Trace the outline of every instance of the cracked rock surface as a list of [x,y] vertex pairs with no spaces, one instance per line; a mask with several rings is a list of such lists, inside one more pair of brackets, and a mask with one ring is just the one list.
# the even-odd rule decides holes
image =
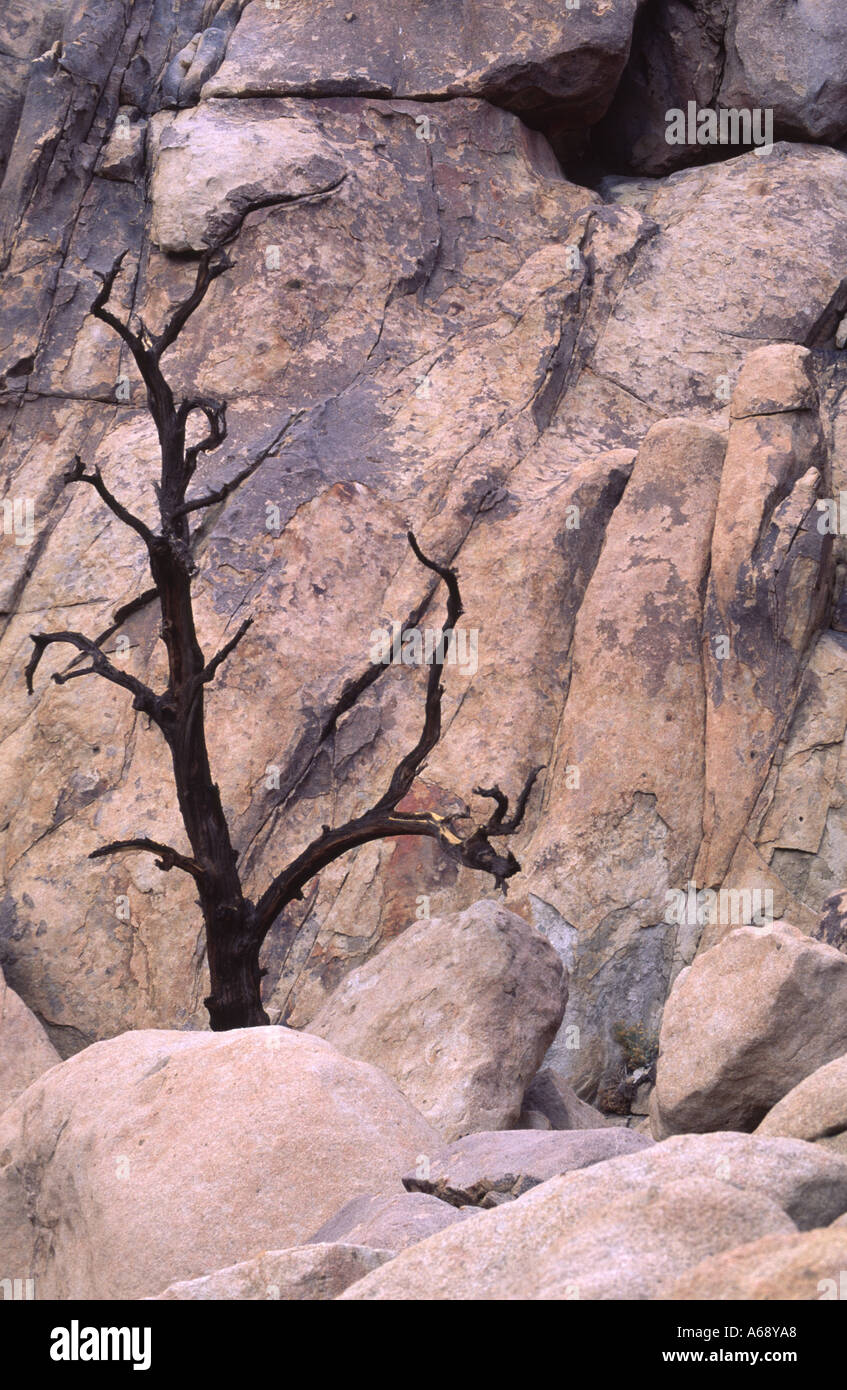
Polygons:
[[[233,260],[165,361],[176,390],[197,389],[229,401],[229,439],[203,467],[212,488],[268,449],[252,479],[198,522],[196,604],[201,644],[216,650],[249,611],[256,621],[208,701],[212,763],[252,895],[321,827],[370,801],[419,732],[422,672],[392,665],[316,753],[318,731],[345,683],[370,664],[374,634],[407,614],[425,595],[404,532],[458,567],[475,660],[448,669],[443,739],[414,790],[415,807],[453,814],[495,779],[513,794],[534,765],[546,767],[513,847],[525,871],[511,882],[508,907],[546,935],[570,974],[570,1000],[550,1062],[590,1101],[621,1079],[618,1024],[656,1031],[672,980],[716,934],[666,919],[667,893],[686,886],[769,889],[775,912],[809,933],[847,874],[847,663],[843,536],[818,530],[819,503],[847,488],[847,370],[835,338],[847,308],[847,188],[842,89],[810,39],[810,72],[794,67],[794,96],[773,53],[773,4],[717,25],[710,4],[649,4],[688,34],[671,95],[694,66],[707,92],[776,106],[778,144],[670,172],[635,133],[589,188],[566,161],[577,147],[603,153],[604,112],[624,109],[642,40],[636,4],[586,3],[447,7],[442,23],[423,26],[418,8],[319,5],[150,0],[12,0],[0,39],[0,436],[9,519],[0,546],[0,963],[63,1057],[129,1028],[204,1028],[205,960],[192,887],[137,857],[90,863],[98,843],[139,834],[183,844],[164,749],[118,690],[49,683],[63,656],[52,648],[31,698],[22,680],[32,632],[72,624],[96,635],[147,583],[140,547],[92,497],[62,485],[76,451],[149,520],[157,450],[140,383],[117,338],[86,315],[101,272],[126,248],[115,304],[157,326],[192,282],[199,251],[225,243]],[[266,1002],[273,1019],[306,1027],[348,973],[417,919],[462,912],[489,890],[424,840],[372,844],[331,866],[297,910],[302,934],[286,959],[266,943]],[[159,682],[158,613],[148,603],[124,624],[121,658],[136,675]],[[819,21],[803,3],[792,11],[792,34],[818,33]],[[836,61],[842,33],[834,2],[825,12]]]

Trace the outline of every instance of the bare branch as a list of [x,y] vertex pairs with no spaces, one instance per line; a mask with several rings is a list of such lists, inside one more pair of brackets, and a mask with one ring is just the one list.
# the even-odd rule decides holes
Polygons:
[[252,625],[254,620],[251,616],[243,621],[234,635],[216,654],[205,666],[197,678],[197,684],[211,682],[217,670],[235,648]]
[[102,858],[115,853],[126,852],[147,852],[158,855],[157,867],[166,873],[175,867],[181,869],[198,881],[202,878],[204,871],[195,861],[169,846],[145,837],[131,839],[111,842],[91,852],[88,857],[92,859]]
[[273,453],[290,428],[300,420],[305,411],[301,410],[290,416],[284,427],[271,443],[257,455],[255,459],[238,473],[235,477],[216,490],[198,498],[183,503],[172,512],[174,519],[191,512],[215,505],[224,500],[244,482],[252,476],[266,459]]
[[117,332],[135,354],[139,344],[138,336],[105,307],[111,295],[113,286],[127,253],[126,248],[115,259],[109,271],[104,274],[94,271],[95,275],[101,282],[101,287],[90,307],[90,312]]
[[455,822],[470,815],[440,815],[433,812],[401,812],[395,808],[411,786],[428,752],[439,740],[441,729],[441,674],[446,652],[446,640],[463,610],[456,571],[425,557],[411,531],[407,537],[417,559],[444,580],[448,588],[447,620],[442,630],[442,639],[428,679],[424,728],[416,745],[395,768],[388,790],[372,809],[335,829],[325,825],[320,836],[274,879],[256,905],[254,921],[261,940],[290,902],[301,897],[304,885],[329,864],[353,848],[372,841],[398,836],[419,835],[435,839],[450,858],[466,867],[491,874],[497,887],[505,891],[506,881],[521,869],[511,850],[502,855],[492,846],[489,836],[514,834],[521,824],[531,790],[541,768],[532,769],[519,795],[514,816],[508,821],[509,799],[498,786],[475,789],[477,794],[495,800],[495,808],[488,821],[464,837],[455,830]]
[[62,684],[80,674],[94,673],[133,693],[133,708],[148,714],[155,722],[161,723],[160,700],[150,688],[133,676],[114,667],[94,641],[75,631],[56,631],[58,632],[30,634],[34,649],[24,673],[28,692],[33,694],[33,678],[46,648],[51,644],[64,643],[74,646],[82,653],[89,656],[92,664],[82,672],[66,673],[54,673],[52,678],[55,683]]
[[199,261],[194,288],[188,297],[179,303],[172,313],[161,333],[153,339],[153,352],[157,361],[168,347],[174,342],[189,318],[202,302],[211,284],[234,264],[223,250],[210,250],[203,253]]
[[[148,605],[159,596],[157,587],[153,587],[144,591],[134,599],[129,601],[114,612],[112,622],[97,638],[93,639],[96,646],[101,647],[123,624],[128,618]],[[69,669],[76,667],[83,658],[83,654],[78,654],[69,664]]]
[[408,793],[426,758],[441,737],[441,699],[443,692],[441,679],[449,637],[463,611],[456,571],[450,567],[441,565],[427,557],[422,551],[413,533],[409,530],[407,537],[414,554],[423,565],[440,576],[448,587],[447,616],[428,676],[423,729],[416,745],[400,762],[393,773],[389,787],[374,809],[393,809]]
[[80,457],[77,453],[73,459],[71,468],[64,474],[64,483],[83,482],[90,484],[113,513],[126,525],[137,532],[149,550],[154,545],[156,537],[143,521],[128,510],[111,492],[104,482],[99,468],[95,467],[91,473],[86,473]]
[[475,794],[482,797],[495,799],[496,808],[483,828],[488,835],[510,835],[515,833],[522,823],[527,803],[535,781],[545,765],[539,765],[531,770],[519,795],[514,814],[510,820],[504,819],[509,807],[509,800],[497,785],[489,789],[478,787],[473,789]]
[[186,484],[195,473],[198,454],[215,451],[227,437],[226,404],[202,396],[182,401],[176,413],[177,422],[184,426],[192,412],[201,411],[206,417],[210,431],[198,443],[187,448],[185,452],[185,480]]
[[440,815],[433,812],[403,812],[377,807],[335,829],[324,826],[321,834],[275,878],[257,902],[255,912],[256,929],[262,940],[288,904],[301,896],[304,885],[331,863],[354,848],[373,841],[411,835],[435,839],[450,858],[466,867],[491,874],[497,887],[505,890],[506,880],[520,871],[520,864],[510,850],[501,855],[490,843],[486,827],[481,827],[464,839],[456,832],[452,823],[457,817]]

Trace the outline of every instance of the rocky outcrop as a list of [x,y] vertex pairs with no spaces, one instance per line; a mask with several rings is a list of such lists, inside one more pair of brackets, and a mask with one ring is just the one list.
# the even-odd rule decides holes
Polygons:
[[847,1055],[834,1059],[808,1076],[784,1096],[765,1117],[755,1132],[762,1135],[781,1135],[818,1143],[835,1152],[847,1156]]
[[[164,751],[119,692],[40,683],[30,699],[22,680],[32,630],[65,626],[69,610],[94,634],[147,583],[136,541],[61,478],[77,450],[141,511],[150,504],[157,449],[138,380],[117,339],[84,317],[101,271],[128,249],[115,297],[155,327],[192,281],[199,247],[225,238],[234,262],[166,360],[177,388],[197,388],[229,400],[229,440],[205,471],[213,487],[268,448],[251,482],[208,515],[196,539],[198,623],[204,648],[218,647],[249,607],[256,623],[209,699],[213,767],[252,894],[325,823],[374,798],[419,731],[420,673],[391,667],[318,749],[318,736],[345,685],[370,664],[371,635],[422,602],[426,584],[405,553],[406,526],[459,567],[475,661],[448,671],[444,736],[415,791],[415,804],[449,815],[495,778],[512,794],[532,766],[547,765],[514,848],[526,871],[511,887],[510,907],[549,936],[572,974],[571,1004],[552,1059],[583,1097],[627,1109],[624,1036],[654,1037],[669,984],[697,949],[700,925],[667,922],[664,899],[701,853],[704,775],[732,812],[718,852],[709,826],[709,884],[769,886],[781,912],[809,929],[847,874],[847,802],[842,794],[847,671],[839,628],[814,639],[820,576],[810,564],[808,527],[789,551],[790,592],[749,676],[722,674],[759,683],[719,746],[736,750],[769,720],[755,766],[723,788],[699,711],[702,601],[693,577],[711,567],[711,501],[695,518],[685,438],[707,427],[725,444],[730,394],[747,352],[776,343],[810,349],[828,455],[813,464],[835,493],[846,477],[840,327],[847,307],[845,153],[793,142],[633,184],[616,161],[588,188],[568,179],[555,157],[584,146],[626,63],[636,5],[451,6],[434,28],[405,3],[389,23],[381,8],[182,2],[176,7],[16,3],[0,45],[5,178],[0,196],[4,309],[0,411],[11,525],[0,546],[3,692],[0,796],[5,894],[0,907],[0,957],[8,978],[64,1055],[128,1028],[203,1026],[207,982],[193,891],[142,860],[91,864],[86,855],[102,841],[143,833],[173,841],[180,834]],[[424,911],[439,918],[475,903],[485,886],[423,842],[370,845],[331,868],[297,912],[302,934],[287,957],[271,937],[262,962],[271,1017],[306,1027],[345,976]],[[798,128],[760,9],[759,58],[731,6],[726,27],[745,71],[721,63],[733,100],[767,94],[784,108],[777,134],[831,140],[840,84],[809,37],[810,68],[793,71],[807,114]],[[820,451],[814,412],[783,397],[783,377],[766,394],[778,411],[734,420],[797,483]],[[138,676],[158,677],[158,612],[146,604],[116,634],[116,650]],[[590,615],[651,645],[649,663],[625,649],[605,685],[592,685]],[[657,623],[636,612],[645,553],[670,581],[679,562],[685,597]],[[640,517],[646,465],[632,463],[653,429],[680,433],[660,466],[666,502]],[[717,529],[714,555],[768,587],[768,531],[740,559]],[[688,798],[648,764],[648,747],[692,779]],[[605,727],[616,709],[615,770],[604,766],[592,726]],[[814,31],[803,7],[788,23],[792,49]],[[585,746],[581,788],[566,745],[575,731]],[[661,674],[643,746],[638,714]]]
[[411,1192],[427,1193],[462,1209],[467,1206],[492,1207],[522,1196],[525,1192],[555,1176],[649,1147],[651,1139],[628,1129],[603,1128],[579,1133],[535,1133],[526,1130],[472,1133],[430,1159],[421,1155],[414,1171],[403,1176],[403,1184]]
[[[526,878],[543,898],[578,932],[576,974],[594,974],[594,988],[568,1012],[567,1025],[578,1029],[582,1045],[572,1049],[567,1028],[550,1055],[578,1089],[595,1087],[602,1076],[614,1026],[641,1021],[614,1013],[624,976],[631,999],[647,982],[638,980],[652,946],[652,995],[635,1005],[655,1027],[664,996],[675,937],[674,927],[662,925],[669,888],[687,879],[700,826],[702,794],[702,756],[698,741],[706,715],[699,638],[711,529],[724,455],[724,439],[718,432],[680,419],[654,425],[641,447],[627,489],[608,526],[604,547],[579,613],[574,634],[571,681],[540,825],[529,850]],[[597,1013],[604,1017],[608,1040],[598,1039]]]
[[755,1128],[772,1108],[803,1080],[847,1051],[847,960],[839,951],[810,939],[792,925],[778,921],[769,927],[746,926],[730,932],[722,942],[699,956],[678,979],[667,1002],[661,1030],[656,1086],[650,1105],[654,1136],[693,1131]]
[[[381,1071],[346,1058],[320,1039],[276,1027],[211,1034],[158,1031],[129,1033],[91,1047],[34,1083],[3,1115],[0,1127],[0,1239],[10,1275],[34,1278],[40,1298],[118,1299],[154,1296],[171,1285],[254,1259],[258,1250],[286,1251],[304,1242],[348,1198],[377,1184],[386,1192],[403,1193],[400,1177],[418,1153],[437,1150],[439,1138]],[[311,1281],[320,1262],[314,1253],[301,1257],[289,1277]],[[264,1265],[246,1275],[251,1285],[268,1273]]]
[[39,1022],[18,996],[8,987],[0,969],[0,1113],[37,1078],[61,1060]]
[[463,913],[415,923],[364,965],[350,973],[309,1025],[310,1031],[325,1038],[346,1055],[379,1065],[448,1141],[481,1129],[506,1129],[517,1121],[524,1094],[558,1028],[567,999],[567,986],[560,959],[541,933],[518,917],[488,900]]
[[703,654],[707,685],[706,738],[706,779],[702,842],[694,878],[708,886],[721,884],[784,733],[810,640],[820,627],[832,586],[831,537],[820,531],[818,501],[829,497],[830,483],[809,353],[798,347],[783,345],[753,351],[744,363],[732,400],[729,439],[720,485],[703,628]]
[[286,1250],[268,1251],[250,1259],[192,1280],[177,1281],[154,1298],[165,1301],[240,1300],[323,1301],[335,1299],[349,1286],[393,1257],[393,1252],[349,1243],[311,1244]]
[[535,0],[529,6],[509,0],[460,0],[438,11],[437,18],[412,0],[398,0],[388,17],[377,0],[364,0],[351,12],[343,0],[298,0],[294,3],[254,2],[248,5],[227,50],[226,60],[203,90],[202,97],[371,95],[431,99],[455,96],[479,96],[514,111],[567,148],[606,111],[628,56],[634,18],[641,0],[622,0],[613,6],[594,7]]

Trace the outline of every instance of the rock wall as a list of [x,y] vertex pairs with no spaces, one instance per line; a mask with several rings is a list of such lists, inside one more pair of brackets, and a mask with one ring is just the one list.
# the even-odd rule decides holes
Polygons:
[[[205,1027],[202,922],[189,887],[139,857],[90,863],[85,856],[103,841],[141,833],[182,844],[163,747],[119,690],[86,681],[52,686],[62,653],[46,657],[32,698],[22,680],[33,631],[73,625],[96,635],[146,586],[143,551],[94,498],[62,484],[76,451],[150,519],[157,444],[140,383],[116,336],[86,316],[101,273],[127,248],[115,298],[156,326],[191,284],[199,251],[226,242],[233,260],[165,361],[173,382],[229,401],[229,440],[204,466],[212,487],[267,450],[261,469],[198,526],[196,608],[203,647],[219,646],[250,610],[256,621],[208,700],[213,766],[253,893],[325,823],[370,800],[419,731],[423,673],[392,665],[316,753],[318,731],[345,683],[369,665],[374,632],[407,615],[428,589],[404,542],[410,523],[426,548],[459,566],[472,660],[448,670],[444,737],[416,788],[417,805],[452,811],[494,780],[513,793],[534,764],[546,766],[515,848],[525,871],[511,882],[508,905],[546,932],[571,970],[570,1001],[554,1059],[588,1099],[614,1085],[622,1066],[620,1027],[656,1031],[670,982],[699,946],[700,923],[666,921],[667,893],[687,887],[772,890],[775,912],[808,929],[847,871],[847,658],[842,537],[819,530],[819,504],[847,487],[847,372],[839,327],[847,307],[847,123],[841,19],[799,4],[777,45],[770,0],[745,9],[696,3],[412,5],[264,3],[79,0],[68,6],[16,0],[3,19],[0,404],[4,499],[0,718],[3,882],[0,964],[63,1055],[128,1028]],[[300,910],[301,936],[288,959],[265,947],[271,1017],[305,1025],[345,974],[420,915],[444,916],[490,894],[487,882],[446,862],[428,840],[368,846],[327,870]],[[771,103],[780,140],[769,150],[667,150],[663,107],[681,105],[693,70],[701,103]],[[107,644],[137,675],[162,676],[156,606],[143,605]],[[641,104],[635,74],[666,78],[655,108]],[[661,45],[681,29],[688,38],[669,69]]]

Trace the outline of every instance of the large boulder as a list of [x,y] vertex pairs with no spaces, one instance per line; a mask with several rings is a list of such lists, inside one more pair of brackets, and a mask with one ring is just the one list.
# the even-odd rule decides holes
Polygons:
[[844,1297],[847,1262],[847,1228],[837,1223],[829,1228],[796,1233],[774,1233],[707,1259],[664,1287],[657,1297],[671,1301],[792,1301],[809,1300],[828,1301]]
[[6,982],[0,968],[0,1113],[40,1075],[62,1060],[51,1043],[38,1019]]
[[419,1160],[415,1171],[404,1175],[403,1184],[409,1191],[433,1194],[444,1201],[462,1207],[469,1205],[488,1207],[516,1198],[552,1177],[652,1146],[649,1137],[624,1128],[604,1129],[564,1133],[526,1130],[483,1132],[471,1134],[451,1145],[429,1162]]
[[0,1241],[10,1273],[35,1279],[39,1298],[118,1299],[155,1295],[175,1281],[189,1280],[252,1258],[262,1248],[281,1250],[300,1244],[350,1196],[379,1186],[402,1193],[401,1175],[420,1152],[432,1152],[439,1138],[381,1071],[342,1056],[321,1039],[279,1028],[255,1028],[215,1034],[159,1031],[128,1033],[88,1048],[32,1085],[0,1120]]
[[334,1299],[349,1286],[393,1257],[393,1252],[349,1243],[309,1244],[291,1249],[266,1251],[250,1259],[192,1280],[174,1282],[154,1298],[161,1301],[242,1300],[323,1301]]
[[342,1295],[342,1299],[644,1299],[657,1297],[660,1289],[705,1259],[770,1234],[788,1234],[833,1220],[847,1202],[847,1162],[800,1141],[765,1139],[734,1133],[676,1137],[650,1148],[550,1179],[522,1197],[438,1234],[408,1250]]
[[847,1054],[819,1068],[785,1095],[765,1117],[756,1130],[756,1134],[792,1137],[820,1144],[847,1157]]
[[654,1136],[724,1129],[752,1130],[795,1085],[847,1050],[847,957],[831,947],[811,939],[788,923],[778,921],[767,927],[746,926],[730,932],[719,944],[697,956],[692,965],[678,977],[667,1003],[662,1023],[656,1085],[650,1102]]
[[311,1032],[327,1039],[346,1054],[383,1067],[409,1099],[449,1141],[476,1130],[504,1129],[518,1121],[525,1088],[538,1068],[560,1024],[567,999],[567,983],[559,956],[538,930],[492,900],[484,900],[461,913],[415,923],[362,966],[350,973],[308,1026]]
[[353,1198],[317,1230],[307,1243],[341,1242],[345,1244],[398,1251],[412,1245],[474,1213],[474,1208],[459,1208],[422,1191],[407,1191],[403,1194],[363,1194]]

